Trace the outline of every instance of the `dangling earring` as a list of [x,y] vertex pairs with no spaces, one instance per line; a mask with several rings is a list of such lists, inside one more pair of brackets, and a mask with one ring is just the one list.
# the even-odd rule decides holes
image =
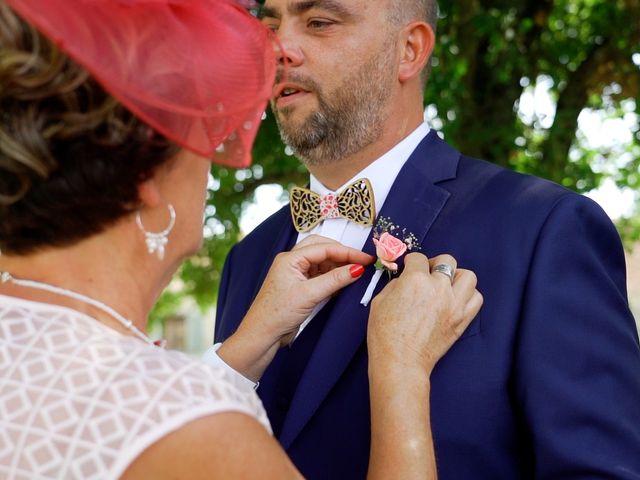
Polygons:
[[149,255],[157,252],[158,259],[162,260],[164,258],[165,248],[168,242],[168,236],[175,224],[176,214],[173,205],[169,204],[168,207],[170,218],[168,227],[164,230],[158,233],[148,232],[143,225],[139,210],[136,214],[136,223],[139,228],[144,234]]

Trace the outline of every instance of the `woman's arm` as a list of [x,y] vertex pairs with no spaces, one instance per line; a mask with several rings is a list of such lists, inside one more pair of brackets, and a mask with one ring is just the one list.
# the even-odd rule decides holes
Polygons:
[[209,416],[197,420],[164,437],[144,451],[130,466],[120,479],[127,480],[212,480],[216,479],[251,480],[257,479],[276,480],[301,479],[302,477],[278,443],[257,420],[245,414],[228,412]]
[[256,298],[236,332],[224,342],[218,351],[218,355],[229,365],[237,371],[253,381],[258,381],[280,347],[288,344],[294,337],[300,325],[321,301],[333,295],[341,289],[357,280],[364,271],[360,266],[372,263],[374,258],[360,251],[344,246],[338,242],[319,236],[309,236],[289,252],[278,254]]
[[[399,279],[393,281],[373,300],[368,329],[369,370],[371,405],[372,438],[369,479],[436,479],[437,475],[429,415],[430,375],[436,363],[459,337],[480,309],[482,298],[475,288],[476,278],[472,272],[458,269],[452,286],[446,275],[430,272],[430,268],[442,262],[455,267],[455,260],[448,256],[436,257],[429,262],[423,255],[411,254],[406,257],[405,270]],[[222,478],[279,480],[302,478],[276,440],[252,417],[238,413],[221,413],[197,420],[164,437],[141,454],[124,474],[123,479],[186,479],[193,480]]]
[[452,257],[444,254],[429,261],[421,254],[411,254],[406,257],[405,270],[399,279],[393,281],[373,300],[368,330],[369,371],[372,433],[369,472],[369,479],[401,478],[406,479],[436,479],[437,471],[430,422],[430,375],[436,363],[460,336],[482,306],[482,297],[476,289],[476,277],[472,272],[460,269],[456,272],[453,284],[446,275],[429,272],[436,264],[448,264],[455,269],[456,263]]

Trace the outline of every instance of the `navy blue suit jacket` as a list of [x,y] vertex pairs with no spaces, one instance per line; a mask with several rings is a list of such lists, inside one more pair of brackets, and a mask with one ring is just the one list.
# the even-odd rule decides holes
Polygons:
[[[406,162],[379,214],[417,235],[426,255],[452,253],[462,267],[476,271],[485,305],[463,335],[439,363],[432,375],[431,414],[439,475],[441,479],[586,478],[640,479],[640,351],[635,323],[627,304],[624,256],[616,229],[595,202],[547,181],[506,170],[492,164],[461,155],[431,132]],[[358,303],[375,269],[369,266],[362,279],[346,288],[331,303],[331,313],[322,325],[285,403],[275,401],[278,371],[285,368],[286,356],[276,359],[265,374],[259,392],[270,415],[282,417],[277,437],[305,477],[316,479],[358,479],[366,476],[370,442],[366,339],[368,309]],[[275,255],[291,246],[296,237],[287,207],[267,220],[231,250],[227,260],[220,290],[216,327],[216,341],[222,341],[234,332],[257,292]],[[363,250],[375,253],[370,238]]]

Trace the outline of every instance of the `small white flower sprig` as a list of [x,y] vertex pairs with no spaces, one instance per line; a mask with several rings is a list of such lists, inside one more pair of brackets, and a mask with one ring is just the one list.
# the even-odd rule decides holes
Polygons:
[[387,272],[389,279],[397,273],[398,267],[396,260],[402,256],[408,251],[420,250],[420,246],[417,237],[412,233],[392,222],[390,218],[386,217],[379,217],[373,229],[373,241],[376,247],[376,253],[378,257],[375,266],[376,270],[367,289],[360,302],[362,305],[367,306],[371,299],[376,286],[380,279],[383,272]]

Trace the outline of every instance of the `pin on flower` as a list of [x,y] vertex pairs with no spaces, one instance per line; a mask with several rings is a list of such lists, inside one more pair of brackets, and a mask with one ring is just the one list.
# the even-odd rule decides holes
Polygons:
[[374,226],[373,237],[373,242],[376,248],[376,254],[378,258],[375,265],[376,270],[367,289],[360,302],[362,305],[367,306],[371,299],[376,286],[384,272],[388,273],[389,279],[398,272],[398,264],[395,262],[408,251],[418,250],[419,246],[417,238],[414,234],[410,233],[394,224],[389,218],[384,217],[380,217]]

